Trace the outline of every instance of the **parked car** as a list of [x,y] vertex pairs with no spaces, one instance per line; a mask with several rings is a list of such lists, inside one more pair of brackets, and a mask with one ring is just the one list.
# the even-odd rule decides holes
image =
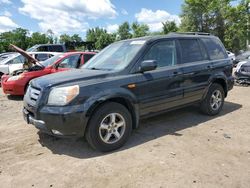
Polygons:
[[5,94],[16,95],[24,95],[25,92],[27,88],[29,81],[35,78],[49,74],[67,70],[75,68],[78,68],[85,63],[92,57],[96,54],[93,52],[69,52],[62,54],[58,54],[51,58],[45,61],[38,63],[34,66],[27,70],[22,70],[24,71],[16,73],[13,75],[3,75],[2,78],[2,87],[3,91]]
[[243,85],[250,85],[250,60],[244,60],[246,61],[242,61],[238,63],[236,69],[235,68],[235,73],[236,83]]
[[25,51],[30,52],[36,52],[40,51],[49,52],[65,52],[67,51],[65,45],[61,44],[40,44],[33,46]]
[[231,60],[235,61],[235,54],[229,51],[227,51],[228,56]]
[[8,58],[14,54],[16,52],[8,52],[4,53],[1,53],[0,56],[0,62],[5,59]]
[[[9,56],[1,61],[0,62],[0,78],[1,78],[3,74],[10,74],[15,71],[21,69],[22,69],[24,64],[27,59],[22,55],[18,53],[12,53],[7,55]],[[39,61],[43,61],[49,58],[54,56],[55,55],[59,53],[53,52],[30,52],[27,54],[29,54],[34,58]]]
[[232,74],[232,62],[228,56],[224,47],[219,38],[208,34],[199,33],[181,34],[176,33],[163,36],[155,36],[126,40],[114,43],[104,49],[79,70],[71,71],[50,75],[32,80],[24,97],[23,117],[26,121],[42,131],[55,136],[85,136],[89,144],[94,148],[101,151],[110,151],[119,148],[127,141],[132,130],[138,127],[140,119],[195,103],[200,104],[201,111],[209,115],[217,115],[222,109],[225,98],[233,87],[234,81]]
[[242,61],[249,60],[250,58],[250,51],[246,51],[242,53],[237,56],[236,57],[235,62],[234,60],[234,64],[236,67],[238,63]]

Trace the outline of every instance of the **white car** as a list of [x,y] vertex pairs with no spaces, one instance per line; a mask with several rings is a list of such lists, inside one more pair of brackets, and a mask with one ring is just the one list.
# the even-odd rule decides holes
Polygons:
[[234,61],[235,61],[235,54],[229,51],[227,51],[228,57]]
[[[26,58],[20,54],[18,53],[11,53],[13,54],[8,54],[8,57],[3,59],[4,60],[0,61],[0,79],[3,74],[11,74],[13,71],[24,68],[23,67],[23,65],[26,60]],[[29,52],[28,54],[30,55],[39,61],[43,61],[54,56],[55,55],[60,54],[56,52]]]

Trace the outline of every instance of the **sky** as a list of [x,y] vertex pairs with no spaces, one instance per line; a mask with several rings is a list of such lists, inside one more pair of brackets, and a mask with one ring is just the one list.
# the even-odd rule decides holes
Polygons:
[[181,13],[181,5],[184,0],[0,0],[0,32],[4,32],[10,30],[20,27],[27,29],[31,32],[41,32],[45,33],[49,28],[57,35],[63,34],[65,33],[70,35],[74,34],[78,34],[83,37],[84,37],[88,28],[98,27],[105,28],[110,33],[115,32],[120,24],[127,20],[130,24],[135,21],[139,23],[144,23],[149,25],[151,31],[160,31],[162,26],[161,22],[168,20],[175,21],[178,25],[180,22],[179,14]]

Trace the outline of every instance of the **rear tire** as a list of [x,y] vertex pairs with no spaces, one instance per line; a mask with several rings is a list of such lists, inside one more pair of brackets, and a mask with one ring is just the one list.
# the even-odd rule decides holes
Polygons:
[[89,144],[95,149],[100,151],[105,152],[111,151],[119,148],[124,145],[127,141],[132,131],[132,120],[131,115],[127,109],[127,108],[122,105],[118,103],[113,102],[109,102],[102,105],[93,113],[89,122],[86,132],[86,138]]
[[207,93],[205,98],[204,99],[201,103],[201,104],[200,108],[203,113],[211,116],[216,115],[222,110],[224,103],[225,93],[223,88],[220,84],[214,83],[210,86],[210,87]]

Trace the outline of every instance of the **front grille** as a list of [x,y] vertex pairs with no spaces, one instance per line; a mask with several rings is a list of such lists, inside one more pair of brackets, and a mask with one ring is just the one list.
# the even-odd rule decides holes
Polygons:
[[38,99],[41,91],[40,90],[35,88],[31,86],[29,86],[27,92],[27,94],[31,101],[35,102],[35,104]]

